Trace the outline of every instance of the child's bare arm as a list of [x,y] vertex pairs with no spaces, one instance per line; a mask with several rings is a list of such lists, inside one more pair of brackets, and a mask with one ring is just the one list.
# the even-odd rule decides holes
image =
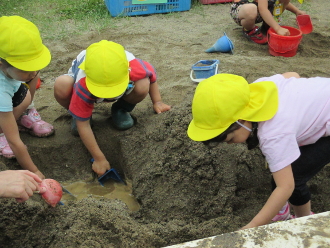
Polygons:
[[286,8],[286,10],[287,10],[293,13],[298,16],[298,15],[302,15],[307,13],[306,12],[298,9],[298,8],[293,5],[294,4],[289,3]]
[[171,109],[171,106],[168,105],[162,102],[162,101],[159,89],[158,84],[159,83],[155,82],[151,84],[150,83],[149,94],[153,104],[154,111],[158,114],[164,112],[165,112]]
[[258,3],[258,10],[262,18],[269,26],[273,28],[278,35],[288,36],[290,34],[289,30],[280,26],[274,18],[272,13],[269,11],[268,6],[268,1],[266,0],[259,0]]
[[82,121],[76,120],[77,127],[79,134],[80,137],[82,141],[94,160],[92,167],[93,171],[99,175],[103,175],[106,171],[110,169],[110,165],[105,156],[99,147],[96,140],[93,132],[90,125],[90,121],[89,120],[85,121]]
[[258,10],[261,16],[264,21],[265,22],[276,31],[276,30],[280,28],[280,26],[274,18],[272,13],[269,11],[268,6],[268,1],[266,0],[259,0],[258,3]]
[[292,193],[294,189],[294,179],[291,165],[290,165],[278,171],[273,173],[274,180],[277,186],[268,199],[265,205],[260,211],[253,219],[250,223],[242,228],[243,229],[255,227],[267,224],[269,224],[271,220],[280,210],[284,206],[286,201],[288,200]]

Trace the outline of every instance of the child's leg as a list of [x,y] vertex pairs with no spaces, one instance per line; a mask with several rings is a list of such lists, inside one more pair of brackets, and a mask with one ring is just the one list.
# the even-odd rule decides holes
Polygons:
[[256,5],[252,3],[245,3],[247,4],[239,5],[233,4],[232,7],[231,11],[231,15],[235,22],[243,27],[243,35],[251,41],[252,41],[258,44],[267,44],[267,40],[268,40],[266,35],[263,35],[258,26],[254,25],[257,23],[262,22],[262,19],[258,11],[258,9]]
[[[22,114],[26,111],[31,102],[31,95],[29,90],[28,89],[24,98],[25,99],[19,99],[22,95],[18,91],[16,96],[16,93],[13,98],[13,113],[16,120],[18,120]],[[20,97],[18,98],[15,97],[19,95]]]
[[149,92],[150,82],[149,78],[145,78],[135,82],[135,86],[132,92],[127,95],[123,96],[122,98],[126,101],[132,104],[136,104],[140,102],[146,97]]
[[60,105],[67,109],[69,108],[70,103],[73,90],[74,80],[71,76],[67,75],[61,75],[63,76],[59,76],[55,81],[54,88],[54,94],[55,98]]
[[292,205],[293,211],[294,209],[295,217],[297,218],[310,215],[311,213],[311,201],[308,201],[306,204],[299,206]]
[[[57,102],[66,109],[69,109],[70,104],[73,91],[74,83],[74,79],[72,76],[68,75],[62,75],[57,78],[56,78],[54,86],[54,96]],[[75,136],[79,136],[79,135],[76,124],[76,121],[73,117],[71,124],[71,133]]]
[[[307,182],[321,170],[324,166],[330,162],[330,154],[329,150],[330,144],[330,137],[323,137],[313,144],[300,147],[301,155],[297,160],[292,163],[292,169],[294,177],[295,183],[295,188],[289,200],[295,212],[295,215],[298,217],[310,215],[311,209],[311,195],[308,187]],[[272,181],[273,190],[276,186],[273,180]]]
[[242,5],[238,13],[238,17],[240,20],[241,24],[245,30],[252,30],[255,26],[256,21],[258,14],[258,10],[256,5],[254,4],[246,4]]
[[40,78],[40,72],[38,72],[40,71],[36,72],[35,76],[31,81],[27,82],[28,86],[29,86],[29,90],[31,94],[31,97],[32,101],[33,101],[36,90],[37,83]]
[[29,132],[31,135],[39,137],[46,137],[52,135],[54,132],[54,127],[50,124],[42,120],[40,114],[39,114],[34,106],[33,98],[36,90],[36,86],[39,79],[39,72],[35,72],[37,73],[34,79],[29,82],[28,83],[29,87],[29,91],[31,95],[31,100],[30,104],[27,108],[27,109],[20,117],[17,121],[17,123],[19,126],[19,130]]

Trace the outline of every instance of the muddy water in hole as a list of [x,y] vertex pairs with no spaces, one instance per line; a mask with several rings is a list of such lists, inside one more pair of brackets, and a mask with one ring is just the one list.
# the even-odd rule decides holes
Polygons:
[[69,194],[64,192],[62,197],[61,202],[65,204],[68,200],[80,200],[89,196],[100,199],[100,198],[117,199],[123,201],[128,207],[131,211],[135,211],[139,210],[140,206],[135,198],[132,193],[132,185],[130,181],[126,180],[127,186],[122,183],[115,182],[114,180],[109,180],[104,183],[104,186],[102,186],[96,181],[88,181],[66,182],[62,183],[62,186],[70,192],[73,196]]

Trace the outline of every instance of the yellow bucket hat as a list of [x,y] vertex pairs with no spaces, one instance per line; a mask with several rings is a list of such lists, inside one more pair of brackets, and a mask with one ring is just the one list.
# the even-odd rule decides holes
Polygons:
[[197,86],[192,103],[192,111],[193,119],[190,124],[187,131],[188,135],[192,140],[199,141],[203,141],[211,139],[219,135],[227,129],[231,124],[240,119],[248,121],[257,122],[269,120],[274,116],[278,108],[278,91],[274,82],[266,81],[249,84],[244,78],[236,75],[228,74],[218,74],[203,81]]
[[25,71],[36,71],[40,70],[44,68],[49,64],[51,60],[51,56],[50,52],[46,46],[42,42],[38,28],[31,22],[19,16],[2,16],[0,19],[0,57],[16,68]]
[[86,56],[84,62],[78,67],[86,72],[86,84],[89,91],[95,96],[101,98],[111,98],[116,97],[124,93],[127,88],[129,81],[129,65],[124,48],[120,44],[106,40],[102,40],[89,46],[86,50]]

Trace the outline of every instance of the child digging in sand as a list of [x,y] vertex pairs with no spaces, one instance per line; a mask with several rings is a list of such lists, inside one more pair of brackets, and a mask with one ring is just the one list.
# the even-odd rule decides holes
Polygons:
[[224,142],[229,144],[246,142],[250,150],[258,145],[265,156],[272,174],[272,193],[262,209],[243,229],[268,224],[271,220],[275,221],[291,219],[290,204],[294,211],[294,217],[300,217],[312,214],[311,209],[311,194],[306,183],[321,170],[330,160],[330,78],[317,77],[309,78],[300,78],[298,74],[294,72],[287,73],[261,78],[250,84],[242,77],[229,74],[219,74],[203,81],[197,86],[192,105],[193,118],[188,129],[188,136],[195,141],[202,141],[206,144]]
[[40,116],[34,108],[30,109],[28,113],[24,114],[27,110],[32,101],[35,92],[39,71],[45,67],[50,63],[51,57],[49,50],[42,42],[38,28],[31,22],[19,16],[4,16],[0,18],[0,118],[0,154],[7,158],[12,158],[16,157],[18,162],[23,168],[35,173],[43,180],[44,176],[33,162],[26,147],[20,138],[19,132],[19,128],[24,128],[35,135],[41,137],[50,135],[54,133],[53,126],[41,120]]
[[128,52],[119,44],[107,40],[103,40],[89,46],[86,50],[82,51],[73,62],[68,74],[60,76],[56,79],[54,87],[54,94],[57,101],[64,107],[68,109],[73,118],[71,128],[73,134],[79,135],[88,150],[94,159],[92,168],[96,174],[101,175],[110,169],[110,165],[97,143],[91,127],[92,112],[94,108],[94,104],[104,102],[113,102],[111,109],[112,120],[114,127],[120,130],[125,130],[130,128],[134,125],[134,121],[130,113],[135,107],[140,102],[149,94],[153,104],[154,112],[161,113],[170,110],[170,106],[162,102],[157,82],[156,73],[154,69],[149,63],[134,57],[134,55]]

